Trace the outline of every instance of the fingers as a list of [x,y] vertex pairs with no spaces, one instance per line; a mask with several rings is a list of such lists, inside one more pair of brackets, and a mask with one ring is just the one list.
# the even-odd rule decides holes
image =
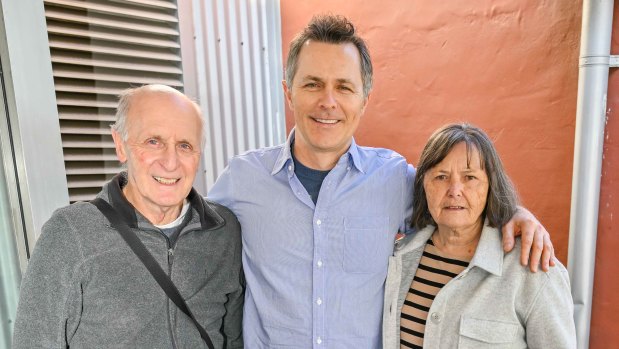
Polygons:
[[513,221],[510,220],[509,222],[505,224],[502,228],[503,242],[502,240],[503,247],[505,252],[508,252],[512,250],[514,246],[515,242],[514,233],[514,225]]
[[529,267],[532,272],[537,272],[544,249],[544,230],[539,225],[535,230],[530,256],[530,262]]
[[[535,239],[536,225],[529,221],[521,224],[521,248],[522,246],[521,255],[521,264],[524,266],[528,265],[530,258],[535,251],[532,250],[534,243]],[[541,243],[539,246],[541,250]],[[537,265],[534,267],[537,268]],[[539,255],[538,258],[539,261]]]
[[550,235],[537,219],[526,209],[519,206],[511,220],[503,226],[503,248],[507,253],[514,247],[514,236],[521,235],[521,245],[522,247],[520,259],[523,266],[529,265],[530,271],[536,272],[541,264],[543,271],[548,271],[550,266],[555,266],[555,259],[554,248],[550,239]]
[[543,235],[544,244],[541,262],[542,268],[545,272],[549,271],[549,267],[555,266],[555,261],[554,248],[550,239],[548,232],[544,229],[544,237]]

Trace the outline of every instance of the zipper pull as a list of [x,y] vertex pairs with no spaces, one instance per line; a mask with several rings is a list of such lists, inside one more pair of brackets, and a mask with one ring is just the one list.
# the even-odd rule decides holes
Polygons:
[[174,256],[174,251],[171,247],[169,250],[168,248],[168,261],[169,265],[172,265]]

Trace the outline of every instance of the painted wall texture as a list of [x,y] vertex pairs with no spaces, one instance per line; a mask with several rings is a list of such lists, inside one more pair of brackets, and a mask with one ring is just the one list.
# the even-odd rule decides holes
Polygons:
[[[590,342],[590,348],[607,348],[618,345],[619,341],[619,276],[619,258],[617,257],[619,249],[619,238],[618,229],[616,225],[619,219],[619,68],[612,68],[609,79],[607,110],[607,122],[605,132],[599,212],[597,245],[596,252],[596,266],[594,278],[593,301]],[[615,0],[614,7],[613,28],[611,48],[611,54],[619,55],[619,0]]]

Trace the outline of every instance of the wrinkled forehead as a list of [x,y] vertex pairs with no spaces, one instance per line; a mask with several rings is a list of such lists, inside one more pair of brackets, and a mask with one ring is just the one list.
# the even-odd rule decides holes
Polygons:
[[186,96],[175,90],[169,91],[145,91],[137,92],[133,97],[129,105],[129,114],[135,114],[146,108],[150,108],[155,109],[159,108],[170,109],[176,109],[182,112],[195,112],[196,114],[200,114],[200,109],[198,105]]
[[127,113],[127,128],[130,136],[136,132],[143,132],[152,129],[158,129],[172,131],[184,132],[189,136],[197,133],[199,138],[202,137],[202,127],[203,123],[200,110],[196,103],[180,93],[158,92],[143,92],[133,97]]

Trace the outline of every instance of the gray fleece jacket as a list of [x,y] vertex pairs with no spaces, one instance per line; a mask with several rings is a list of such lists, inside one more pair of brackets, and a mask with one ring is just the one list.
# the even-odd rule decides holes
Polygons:
[[[172,303],[131,249],[93,204],[81,202],[57,210],[43,228],[22,283],[13,340],[15,348],[207,348],[197,330],[188,317]],[[187,198],[191,204],[191,218],[181,231],[173,246],[168,238],[135,210],[122,194],[123,176],[118,175],[104,187],[99,196],[110,203],[120,214],[171,278],[196,318],[207,331],[216,348],[243,348],[241,328],[244,282],[241,264],[241,248],[240,225],[232,212],[222,206],[205,200],[193,189]]]

